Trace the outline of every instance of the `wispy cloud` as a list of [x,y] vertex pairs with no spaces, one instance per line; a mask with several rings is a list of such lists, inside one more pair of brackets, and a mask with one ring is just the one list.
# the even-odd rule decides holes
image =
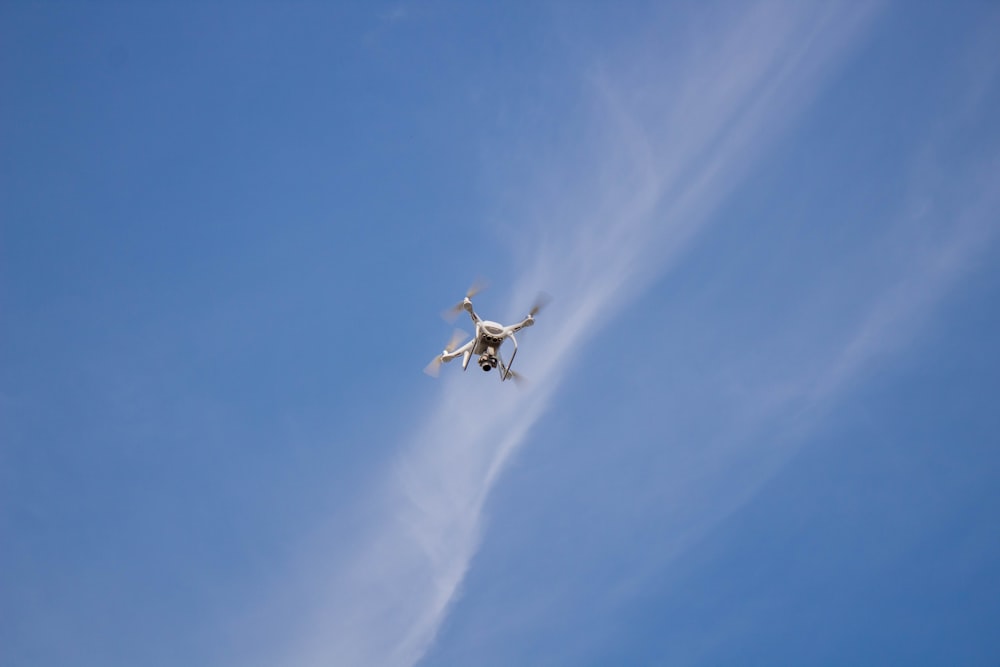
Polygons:
[[[1000,139],[989,119],[999,93],[994,57],[978,60],[988,65],[957,75],[960,94],[949,102],[939,123],[912,150],[906,194],[888,221],[879,221],[868,238],[866,269],[859,274],[846,267],[827,279],[834,284],[807,298],[827,315],[817,320],[806,307],[767,327],[761,335],[741,341],[741,352],[723,363],[737,390],[717,403],[728,418],[710,429],[709,437],[669,443],[669,465],[662,458],[654,465],[658,471],[684,469],[683,475],[670,473],[658,475],[659,495],[651,498],[631,497],[630,512],[647,518],[655,516],[659,535],[645,542],[643,551],[624,574],[616,574],[611,602],[627,600],[642,590],[652,575],[698,541],[757,492],[809,436],[828,422],[830,413],[853,388],[880,369],[924,331],[927,320],[957,284],[983,268],[982,261],[1000,232]],[[717,391],[726,387],[719,377],[709,377],[704,384]],[[970,132],[979,142],[974,149],[967,144]],[[983,41],[970,45],[981,57]]]
[[379,14],[379,18],[383,21],[390,22],[397,22],[404,21],[410,17],[410,11],[403,5],[395,5]]
[[[374,520],[351,539],[339,562],[308,575],[315,588],[313,618],[287,658],[288,664],[414,665],[425,654],[456,597],[481,539],[484,504],[499,475],[547,407],[577,349],[595,335],[607,318],[637,297],[651,280],[662,274],[697,233],[769,142],[790,124],[864,32],[878,5],[814,8],[798,3],[761,2],[744,6],[740,16],[727,16],[671,47],[645,42],[591,70],[592,107],[589,161],[565,170],[566,181],[577,186],[539,209],[539,220],[526,233],[536,239],[538,250],[522,259],[528,268],[513,291],[512,307],[528,302],[536,289],[545,288],[559,297],[531,334],[530,369],[533,382],[524,392],[445,373],[439,401],[394,462],[366,505]],[[490,406],[488,410],[468,410],[469,405]]]
[[[690,548],[757,493],[808,439],[830,423],[830,417],[859,384],[882,370],[924,332],[937,307],[960,282],[984,268],[981,261],[1000,231],[1000,141],[990,116],[998,94],[995,57],[983,57],[983,42],[969,45],[981,66],[948,74],[957,92],[941,109],[938,118],[916,134],[917,143],[888,161],[907,178],[902,200],[872,207],[870,201],[855,201],[847,209],[861,230],[849,252],[809,255],[824,266],[791,263],[783,278],[809,284],[777,318],[755,314],[767,324],[754,331],[725,334],[722,347],[679,366],[663,363],[671,374],[692,371],[679,380],[666,379],[656,387],[657,398],[674,423],[651,436],[639,426],[632,438],[653,444],[615,444],[615,458],[643,460],[643,473],[618,478],[629,490],[593,501],[586,511],[615,519],[603,534],[608,545],[594,548],[597,553],[558,558],[571,573],[556,581],[546,581],[543,592],[521,583],[525,600],[504,598],[503,620],[479,618],[462,626],[460,644],[472,627],[481,643],[517,635],[523,628],[552,627],[551,620],[572,612],[575,628],[586,627],[585,638],[551,648],[544,661],[553,664],[575,664],[593,658],[593,649],[613,612],[609,608],[648,594],[649,582],[663,579],[667,563]],[[710,315],[701,294],[685,304],[704,311],[692,315],[708,328],[739,329],[740,316]],[[801,239],[789,241],[764,238],[754,260],[797,252]],[[590,612],[596,587],[587,582],[600,578],[601,611]],[[830,217],[818,226],[799,224],[803,234],[842,222]],[[593,569],[603,556],[615,564],[614,572]],[[624,556],[614,550],[622,543],[643,545]],[[670,349],[671,334],[664,331],[660,343]],[[651,327],[670,319],[651,314]],[[625,511],[607,507],[617,502],[628,503]],[[685,408],[705,411],[685,419]],[[625,356],[631,358],[631,341],[624,340]],[[723,285],[731,291],[738,277]]]

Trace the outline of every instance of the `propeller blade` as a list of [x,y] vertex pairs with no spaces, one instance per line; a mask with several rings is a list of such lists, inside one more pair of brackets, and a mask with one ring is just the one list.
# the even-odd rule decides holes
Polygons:
[[[468,337],[468,334],[460,329],[456,329],[444,349],[444,353],[450,353],[457,349],[462,342]],[[437,355],[424,369],[424,373],[433,377],[439,377],[440,368],[443,363],[442,355]]]
[[440,368],[443,362],[441,356],[439,355],[432,360],[424,369],[424,373],[432,377],[438,377],[440,370]]
[[[471,299],[488,287],[488,282],[481,278],[479,278],[468,288],[465,294],[465,298]],[[442,316],[445,320],[450,322],[454,321],[464,308],[464,303],[465,299],[464,299],[442,313]]]
[[456,329],[444,350],[449,353],[455,350],[469,335],[461,329]]
[[528,314],[533,317],[549,303],[551,302],[552,298],[549,294],[542,292],[536,297],[535,302]]
[[484,290],[488,287],[488,281],[480,277],[471,285],[465,294],[466,298],[472,298]]
[[509,370],[506,379],[513,380],[517,386],[523,388],[528,382],[526,378],[521,374],[513,370]]

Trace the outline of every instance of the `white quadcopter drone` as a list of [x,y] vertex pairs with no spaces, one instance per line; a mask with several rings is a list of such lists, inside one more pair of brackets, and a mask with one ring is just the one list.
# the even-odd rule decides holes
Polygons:
[[[517,341],[514,334],[524,328],[534,325],[534,316],[550,301],[547,295],[541,293],[526,317],[520,322],[507,326],[491,321],[481,319],[474,310],[471,299],[481,290],[483,286],[474,286],[468,290],[464,299],[445,313],[446,318],[453,319],[464,309],[470,316],[476,329],[473,338],[459,347],[458,343],[468,335],[457,329],[444,351],[432,360],[424,370],[429,375],[437,377],[441,365],[461,356],[463,371],[467,369],[472,356],[477,354],[479,367],[486,372],[498,367],[501,382],[510,379],[518,380],[522,377],[511,369],[517,350]],[[505,363],[500,352],[501,345],[509,338],[515,346],[509,362]]]

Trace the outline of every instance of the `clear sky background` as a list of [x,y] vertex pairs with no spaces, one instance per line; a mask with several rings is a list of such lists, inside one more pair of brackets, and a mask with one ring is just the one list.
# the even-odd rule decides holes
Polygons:
[[[1000,10],[991,2],[762,2],[691,3],[2,3],[0,14],[0,664],[7,666],[634,665],[996,665],[1000,660],[1000,307]],[[475,302],[485,318],[515,321],[543,289],[555,298],[520,340],[524,389],[452,363],[436,381],[419,372],[452,333],[438,315],[479,275],[493,283]]]

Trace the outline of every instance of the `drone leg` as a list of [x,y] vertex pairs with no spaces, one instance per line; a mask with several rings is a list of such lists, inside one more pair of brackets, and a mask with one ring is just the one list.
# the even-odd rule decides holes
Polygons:
[[517,340],[515,336],[511,333],[510,338],[514,345],[514,349],[510,359],[504,371],[503,377],[504,381],[510,377],[511,369],[518,350]]

